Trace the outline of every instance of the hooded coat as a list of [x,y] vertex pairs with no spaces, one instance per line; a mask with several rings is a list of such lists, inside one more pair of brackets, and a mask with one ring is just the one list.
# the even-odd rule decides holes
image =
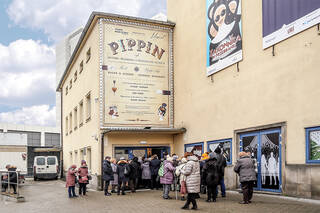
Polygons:
[[181,170],[181,174],[182,173],[186,176],[186,180],[187,192],[190,193],[199,193],[200,191],[200,164],[198,158],[195,156],[189,156],[188,159],[188,161],[185,166],[183,170]]
[[256,175],[254,161],[250,158],[251,157],[246,155],[241,157],[240,158],[237,162],[234,168],[234,171],[239,174],[240,183],[243,182],[252,181],[256,181]]
[[76,166],[75,165],[71,166],[68,170],[66,180],[66,187],[75,186],[76,180],[75,182],[76,178],[76,172],[77,174],[76,167]]
[[175,170],[174,166],[173,168],[173,163],[171,161],[167,160],[165,160],[164,163],[164,174],[161,178],[160,176],[160,183],[163,184],[173,184],[174,179],[174,175],[173,173]]

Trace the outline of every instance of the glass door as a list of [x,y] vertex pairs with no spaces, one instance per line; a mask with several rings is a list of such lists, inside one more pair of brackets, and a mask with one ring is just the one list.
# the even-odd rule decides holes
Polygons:
[[273,130],[268,130],[245,134],[240,134],[240,151],[251,151],[251,158],[256,160],[257,164],[257,182],[254,184],[257,190],[281,192],[281,135],[280,129],[271,129]]

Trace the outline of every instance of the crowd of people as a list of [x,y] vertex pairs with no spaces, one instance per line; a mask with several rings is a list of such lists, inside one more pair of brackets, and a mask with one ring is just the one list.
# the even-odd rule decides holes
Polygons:
[[[191,152],[187,152],[180,158],[174,154],[171,156],[164,153],[164,159],[159,160],[157,155],[154,155],[149,158],[141,157],[143,158],[133,157],[130,161],[122,157],[118,161],[107,156],[103,162],[104,196],[110,196],[114,193],[125,195],[125,191],[128,187],[134,194],[139,186],[140,187],[159,190],[162,186],[162,195],[163,199],[172,199],[169,195],[171,191],[179,191],[180,199],[186,202],[182,209],[189,209],[190,204],[192,204],[192,209],[198,209],[196,199],[200,197],[199,193],[207,194],[206,202],[215,202],[218,194],[218,187],[220,184],[221,193],[221,197],[226,197],[224,178],[224,170],[227,165],[225,156],[221,154],[221,150],[218,146],[214,152],[203,154],[200,159]],[[238,173],[243,193],[243,200],[239,203],[244,204],[250,203],[252,198],[254,181],[256,181],[255,163],[251,158],[250,152],[239,152],[239,158],[233,170]],[[77,179],[79,184],[79,195],[86,195],[86,186],[90,178],[85,160],[83,160],[79,169],[74,164],[69,168],[67,176],[67,184],[69,197],[78,197],[75,193],[75,186]]]

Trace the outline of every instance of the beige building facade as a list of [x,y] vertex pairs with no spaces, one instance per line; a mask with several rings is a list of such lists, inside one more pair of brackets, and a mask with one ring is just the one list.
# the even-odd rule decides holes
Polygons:
[[238,179],[233,170],[239,150],[249,150],[257,162],[258,170],[256,190],[318,199],[320,195],[319,180],[320,168],[317,160],[309,159],[315,150],[309,147],[308,142],[317,140],[320,117],[318,112],[320,92],[317,88],[319,76],[318,69],[320,62],[317,58],[320,42],[316,25],[267,49],[262,49],[262,1],[242,1],[241,6],[241,39],[242,43],[241,60],[211,75],[207,76],[207,27],[206,20],[207,14],[206,1],[191,0],[187,2],[180,0],[167,0],[168,22],[157,21],[93,12],[87,24],[57,89],[62,92],[62,113],[63,157],[65,170],[72,164],[80,165],[80,160],[84,159],[88,161],[89,168],[94,176],[93,185],[100,185],[101,163],[104,156],[120,157],[145,156],[156,154],[162,157],[165,152],[181,155],[187,150],[199,155],[207,151],[214,151],[217,146],[221,146],[228,161],[225,177],[226,188],[235,189],[239,187]]

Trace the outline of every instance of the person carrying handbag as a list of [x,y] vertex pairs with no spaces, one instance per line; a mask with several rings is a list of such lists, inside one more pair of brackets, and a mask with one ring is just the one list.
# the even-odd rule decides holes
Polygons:
[[84,195],[85,197],[86,193],[86,186],[89,182],[87,181],[89,181],[88,174],[88,168],[85,160],[82,160],[81,162],[81,166],[78,170],[79,182],[79,195]]
[[180,170],[183,170],[187,162],[187,159],[186,158],[182,158],[181,161],[180,165],[177,166],[176,171],[175,173],[177,177],[179,177],[180,190],[181,200],[184,201],[185,199],[185,195],[187,194],[186,183],[186,176],[180,172],[182,171]]

